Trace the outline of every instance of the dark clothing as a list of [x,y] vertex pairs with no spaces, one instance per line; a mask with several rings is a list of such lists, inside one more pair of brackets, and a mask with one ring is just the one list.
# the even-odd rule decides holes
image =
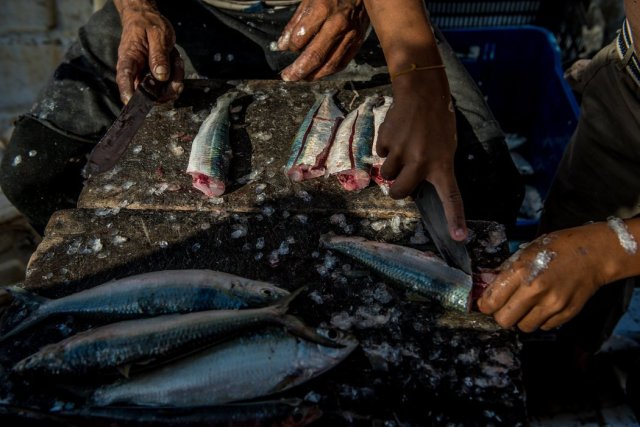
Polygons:
[[[81,189],[80,171],[92,146],[106,131],[122,108],[115,79],[115,69],[121,30],[120,18],[112,2],[108,2],[80,31],[78,42],[73,45],[31,111],[18,122],[0,169],[0,184],[8,198],[24,213],[37,230],[42,231],[54,210],[73,207]],[[174,27],[178,44],[199,76],[224,79],[277,79],[279,71],[294,60],[297,54],[271,51],[270,44],[277,40],[296,6],[252,13],[215,9],[196,0],[181,1],[157,0],[158,8]],[[514,225],[522,195],[522,183],[508,153],[502,132],[488,109],[481,94],[440,34],[439,41],[456,106],[459,132],[456,171],[468,218],[494,220],[507,225]],[[381,66],[385,60],[373,33],[355,60]],[[22,160],[17,165],[14,160],[17,156]],[[33,151],[39,152],[34,156],[28,156]]]
[[[581,114],[577,128],[564,154],[545,204],[540,227],[541,233],[583,225],[590,221],[605,221],[609,216],[629,218],[640,215],[640,87],[626,70],[621,61],[614,42],[600,51],[572,84],[574,89],[581,98]],[[578,345],[587,352],[595,352],[612,332],[628,305],[635,280],[629,279],[604,286],[592,297],[577,317],[560,329],[560,338]]]

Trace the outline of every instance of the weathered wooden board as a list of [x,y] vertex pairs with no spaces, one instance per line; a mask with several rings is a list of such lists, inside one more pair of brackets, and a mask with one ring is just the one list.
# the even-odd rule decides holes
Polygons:
[[[396,213],[418,216],[414,205],[404,200],[396,201],[384,195],[375,183],[360,192],[348,192],[342,189],[334,177],[316,179],[300,183],[292,183],[286,176],[283,168],[289,156],[291,144],[300,124],[315,100],[315,94],[332,89],[337,91],[336,98],[345,112],[355,109],[365,96],[373,94],[390,95],[390,86],[369,82],[366,87],[343,82],[296,83],[276,81],[257,81],[235,82],[235,87],[222,81],[188,81],[184,94],[174,105],[160,106],[153,109],[116,167],[107,173],[90,178],[81,195],[78,206],[82,208],[112,208],[244,212],[256,212],[269,203],[297,213],[322,212],[348,212],[364,215],[373,213],[379,217],[388,217]],[[238,90],[241,95],[232,105],[232,122],[231,137],[233,153],[228,191],[222,198],[208,198],[191,186],[191,178],[186,172],[192,140],[219,95],[230,90]]]
[[[30,262],[25,287],[46,296],[57,297],[113,279],[137,273],[166,269],[207,268],[270,281],[291,290],[306,285],[308,290],[293,303],[291,312],[312,325],[326,325],[351,331],[360,341],[360,348],[337,368],[315,380],[281,395],[316,402],[325,414],[316,425],[338,426],[343,425],[523,425],[526,419],[519,356],[520,346],[515,331],[500,329],[490,318],[479,314],[451,314],[425,299],[418,299],[354,261],[319,246],[319,238],[324,233],[351,234],[425,249],[429,248],[417,219],[399,215],[387,219],[337,214],[297,214],[281,207],[264,206],[260,213],[144,211],[99,208],[57,212],[49,223],[45,238]],[[61,379],[45,382],[7,374],[12,364],[45,343],[53,342],[92,325],[70,318],[56,318],[11,342],[0,345],[0,401],[29,408],[62,413],[86,410],[85,392],[106,379],[91,379],[78,386]],[[508,255],[503,228],[495,223],[469,222],[472,235],[469,246],[475,265],[494,267]],[[173,414],[178,424],[184,411]]]

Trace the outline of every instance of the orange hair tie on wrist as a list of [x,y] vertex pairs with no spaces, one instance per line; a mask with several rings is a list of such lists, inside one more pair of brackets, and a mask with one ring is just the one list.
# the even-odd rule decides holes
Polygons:
[[430,70],[437,69],[444,69],[446,65],[442,64],[434,65],[422,67],[417,67],[416,63],[412,63],[410,67],[408,69],[400,71],[394,74],[390,74],[390,80],[393,81],[394,79],[400,75],[405,74],[416,71]]

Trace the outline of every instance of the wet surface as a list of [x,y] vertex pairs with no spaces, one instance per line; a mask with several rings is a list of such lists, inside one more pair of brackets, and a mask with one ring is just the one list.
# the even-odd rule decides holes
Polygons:
[[[88,180],[77,209],[57,212],[48,224],[45,237],[30,261],[24,287],[47,297],[59,297],[121,277],[150,271],[205,268],[271,282],[290,290],[306,286],[304,293],[292,303],[290,311],[311,325],[327,326],[352,332],[361,346],[337,368],[303,385],[272,398],[297,398],[320,408],[324,414],[314,425],[424,426],[429,425],[518,425],[526,422],[520,359],[521,346],[515,331],[500,329],[492,319],[477,313],[465,314],[446,312],[434,302],[407,292],[352,260],[319,246],[320,237],[327,233],[357,236],[434,251],[410,200],[395,201],[383,195],[375,184],[357,193],[346,193],[335,180],[317,179],[292,185],[283,172],[293,136],[314,100],[313,92],[338,88],[337,101],[348,112],[371,93],[388,94],[389,86],[377,86],[375,82],[359,87],[343,82],[303,83],[245,82],[234,88],[245,93],[231,106],[233,157],[228,195],[210,200],[191,187],[191,177],[185,173],[191,142],[217,96],[235,86],[220,81],[191,82],[176,105],[154,108],[114,170]],[[98,386],[113,381],[119,373],[81,378],[54,378],[20,377],[10,371],[14,363],[41,347],[98,324],[59,315],[5,343],[0,343],[0,413],[47,423],[95,424],[99,419],[112,425],[150,423],[171,418],[176,424],[199,425],[211,415],[207,409],[188,411],[109,408],[98,411],[87,406],[87,395]],[[471,220],[468,247],[475,268],[494,268],[509,255],[503,226]]]

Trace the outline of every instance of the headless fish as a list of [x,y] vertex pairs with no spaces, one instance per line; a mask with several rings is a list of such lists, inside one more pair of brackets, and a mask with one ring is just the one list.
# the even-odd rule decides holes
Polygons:
[[373,108],[374,122],[374,136],[372,149],[371,166],[371,177],[380,188],[385,195],[389,195],[389,187],[392,185],[393,181],[384,179],[380,173],[380,169],[384,161],[377,153],[377,142],[379,134],[379,129],[382,124],[383,123],[387,113],[393,102],[393,98],[388,96],[384,96],[384,103]]
[[292,333],[322,344],[332,346],[333,342],[327,338],[318,334],[295,317],[286,315],[290,301],[300,294],[301,289],[276,304],[264,308],[236,310],[211,310],[185,314],[167,315],[146,319],[119,322],[96,328],[77,334],[57,343],[45,346],[36,353],[15,364],[14,371],[21,373],[32,371],[49,374],[82,374],[101,369],[122,367],[126,370],[134,363],[146,363],[150,361],[165,360],[182,352],[204,347],[227,339],[245,330],[264,324],[280,324]]
[[[116,403],[123,403],[141,406],[170,407],[209,406],[250,399],[268,395],[293,387],[319,375],[337,365],[357,347],[358,343],[352,336],[338,333],[334,341],[341,344],[342,348],[332,348],[309,342],[290,335],[280,329],[266,329],[260,332],[242,336],[143,375],[98,389],[92,397],[92,403],[100,407]],[[318,330],[319,334],[326,335],[326,331]]]
[[333,100],[335,91],[325,94],[317,99],[303,121],[294,139],[291,149],[291,154],[286,166],[287,174],[291,180],[296,182],[325,175],[327,158],[334,140],[337,129],[344,116]]
[[192,176],[192,186],[209,197],[216,197],[222,195],[225,191],[225,184],[231,156],[231,149],[229,139],[229,129],[230,125],[229,114],[229,106],[238,95],[236,92],[229,92],[218,98],[208,117],[203,122],[192,144],[188,166],[186,172]]
[[3,320],[3,330],[9,331],[0,337],[1,341],[22,331],[55,314],[71,314],[86,317],[121,320],[154,316],[164,314],[181,313],[217,309],[233,309],[268,305],[289,294],[289,292],[272,284],[248,279],[226,273],[209,270],[168,270],[141,274],[114,280],[92,288],[57,299],[44,298],[17,287],[5,288],[13,297],[23,303],[23,308],[17,312],[4,314]]
[[370,96],[355,110],[348,114],[339,126],[334,143],[327,159],[327,174],[336,175],[343,188],[349,191],[358,190],[367,187],[370,181],[369,171],[370,167],[367,163],[371,158],[374,129],[373,108],[379,102],[380,96]]
[[438,301],[446,308],[466,312],[470,311],[471,305],[472,277],[459,270],[451,267],[438,257],[407,247],[392,244],[366,240],[360,237],[329,236],[325,235],[321,241],[324,246],[347,255],[372,268],[377,272],[412,291]]

